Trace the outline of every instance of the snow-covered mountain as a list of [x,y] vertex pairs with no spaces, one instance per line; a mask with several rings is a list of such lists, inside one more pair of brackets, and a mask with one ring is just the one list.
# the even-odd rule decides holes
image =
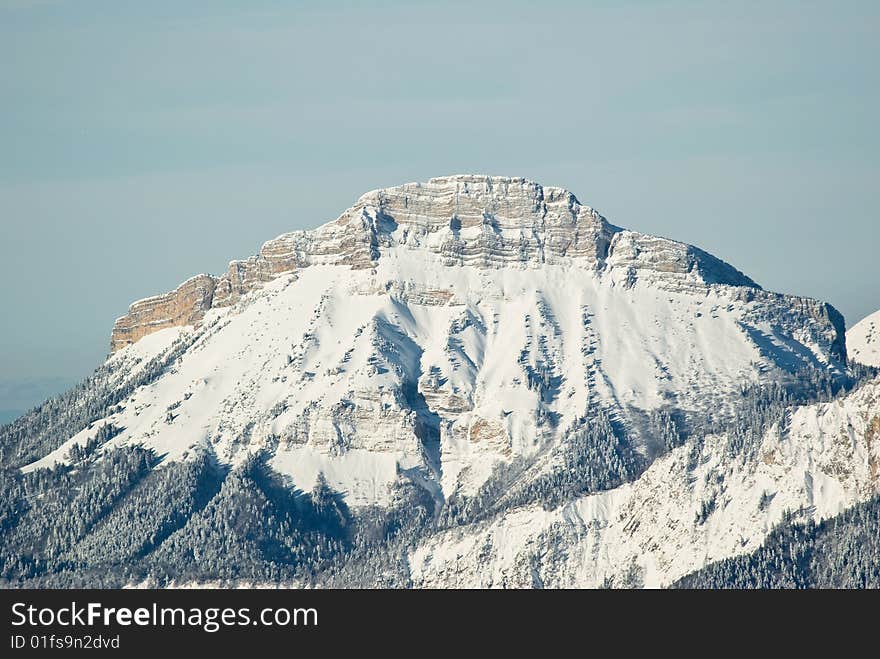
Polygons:
[[[474,493],[498,464],[517,456],[538,459],[600,408],[631,425],[649,411],[667,407],[705,417],[729,406],[732,394],[772,373],[810,366],[841,371],[845,357],[841,317],[830,306],[810,300],[768,293],[733,268],[689,245],[618,229],[566,191],[518,179],[458,176],[368,193],[337,220],[314,231],[291,233],[266,244],[257,258],[232,265],[224,278],[200,277],[204,295],[174,300],[174,318],[152,298],[136,303],[114,329],[112,363],[132,370],[182,337],[193,344],[150,386],[136,390],[106,422],[124,429],[110,444],[139,442],[175,459],[197,444],[210,442],[221,459],[235,462],[259,446],[274,451],[273,466],[300,487],[311,488],[320,472],[354,504],[382,502],[401,472],[415,475],[443,500],[454,493]],[[91,436],[87,428],[33,466],[48,465]],[[645,436],[638,450],[651,456],[659,450]],[[123,348],[126,336],[144,336]]]
[[857,323],[847,332],[846,337],[849,358],[854,361],[869,366],[880,367],[880,310],[868,316]]
[[[395,555],[394,582],[419,586],[664,585],[714,560],[754,550],[787,509],[825,518],[878,491],[877,384],[833,400],[840,388],[851,387],[843,319],[828,303],[765,291],[736,269],[694,246],[615,227],[567,191],[522,179],[467,175],[446,177],[367,193],[332,223],[272,239],[251,259],[233,262],[223,276],[198,275],[169,293],[136,302],[113,328],[110,358],[74,396],[48,405],[6,429],[6,459],[31,479],[52,465],[96,464],[126,447],[140,446],[163,458],[156,473],[208,457],[217,470],[245,474],[257,453],[290,490],[337,492],[353,527],[377,514],[392,519],[421,505],[428,512],[402,536],[389,532],[383,556]],[[157,555],[181,549],[218,523],[192,520],[241,495],[242,475],[233,489],[229,476],[206,508],[180,513],[147,543]],[[377,549],[362,549],[364,531],[346,531],[326,544],[377,563]],[[332,578],[296,573],[295,580],[348,584],[337,564]]]

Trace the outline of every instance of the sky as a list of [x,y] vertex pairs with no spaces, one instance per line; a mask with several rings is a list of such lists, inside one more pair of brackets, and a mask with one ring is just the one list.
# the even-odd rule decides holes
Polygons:
[[696,244],[733,264],[768,289],[829,300],[851,324],[880,307],[879,211],[880,2],[519,2],[308,2],[0,0],[0,403],[0,421],[83,378],[106,357],[111,326],[133,300],[171,289],[194,273],[224,271],[229,260],[254,254],[263,242],[285,231],[313,227],[335,218],[365,191],[457,172],[520,176],[569,189],[615,224]]

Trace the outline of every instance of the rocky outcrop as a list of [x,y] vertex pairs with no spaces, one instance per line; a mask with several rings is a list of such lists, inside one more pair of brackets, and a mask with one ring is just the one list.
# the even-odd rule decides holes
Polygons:
[[181,284],[175,291],[141,300],[132,304],[127,314],[116,321],[111,338],[111,353],[133,343],[147,335],[166,328],[196,324],[211,306],[216,288],[216,279],[208,275],[198,275]]
[[520,178],[462,175],[430,179],[427,183],[412,183],[367,193],[337,219],[314,230],[288,233],[266,243],[255,257],[232,262],[223,276],[200,275],[184,283],[174,292],[133,303],[128,314],[118,320],[111,336],[112,352],[164,327],[197,323],[208,309],[234,305],[242,296],[284,273],[315,265],[338,265],[356,269],[372,269],[383,255],[398,250],[422,250],[442,256],[444,265],[483,268],[532,268],[574,259],[598,273],[618,278],[628,287],[643,278],[668,290],[698,290],[714,284],[758,288],[754,282],[733,267],[692,246],[617,228],[593,209],[580,203],[571,192]]
[[180,285],[175,291],[137,301],[131,305],[127,314],[116,321],[111,336],[111,353],[135,342],[147,335],[165,328],[198,324],[210,308],[220,308],[234,305],[247,293],[280,275],[303,264],[296,259],[296,251],[290,244],[287,236],[265,243],[258,255],[245,260],[231,262],[226,273],[219,277],[206,274],[197,275]]

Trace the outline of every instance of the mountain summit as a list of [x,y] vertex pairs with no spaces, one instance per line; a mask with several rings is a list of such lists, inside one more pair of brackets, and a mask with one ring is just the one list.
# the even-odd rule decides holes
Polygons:
[[110,344],[114,351],[164,327],[193,324],[209,309],[230,306],[254,288],[283,274],[315,265],[339,265],[357,269],[374,269],[381,258],[406,251],[427,252],[436,256],[433,262],[446,266],[471,266],[477,268],[533,268],[548,264],[570,263],[599,272],[608,271],[632,284],[639,276],[658,279],[673,287],[693,282],[758,287],[749,278],[725,263],[692,246],[619,229],[564,189],[539,185],[526,179],[465,175],[431,179],[426,183],[415,183],[369,192],[336,220],[317,229],[286,234],[266,243],[258,255],[244,261],[233,261],[223,276],[200,275],[183,283],[175,292],[135,302],[128,314],[117,321]]

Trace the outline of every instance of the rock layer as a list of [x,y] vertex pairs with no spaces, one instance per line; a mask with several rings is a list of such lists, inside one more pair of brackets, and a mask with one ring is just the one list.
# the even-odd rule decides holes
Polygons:
[[343,265],[355,269],[371,269],[389,248],[422,249],[442,256],[445,264],[471,266],[479,268],[532,267],[575,259],[596,270],[616,269],[630,285],[640,277],[648,277],[674,289],[690,284],[725,284],[757,288],[757,284],[732,267],[690,245],[620,229],[608,223],[597,211],[581,204],[573,194],[561,188],[548,187],[520,178],[463,175],[431,179],[426,183],[412,183],[367,193],[335,221],[313,230],[288,233],[264,244],[257,256],[231,263],[226,273],[218,277],[204,274],[190,279],[172,292],[133,303],[126,315],[117,320],[110,339],[112,353],[159,329],[198,323],[208,309],[233,305],[244,295],[281,274],[317,264]]
[[192,325],[198,322],[212,305],[217,283],[214,277],[202,274],[194,277],[181,284],[176,290],[165,294],[144,299],[132,304],[127,314],[116,321],[111,338],[111,352],[136,342],[145,336],[166,328]]

